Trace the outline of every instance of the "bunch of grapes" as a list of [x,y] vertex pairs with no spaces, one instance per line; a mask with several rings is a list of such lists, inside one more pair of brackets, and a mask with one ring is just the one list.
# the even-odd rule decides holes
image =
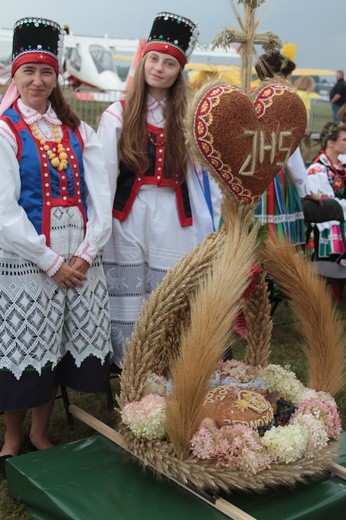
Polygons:
[[290,401],[288,401],[282,398],[280,398],[277,402],[277,410],[275,414],[274,415],[274,426],[283,426],[287,424],[290,418],[295,411],[296,410],[296,406]]
[[257,428],[258,434],[262,437],[266,431],[270,429],[274,426],[285,426],[296,409],[296,406],[290,401],[281,398],[276,401],[276,405],[277,409],[274,415],[273,421],[269,425]]

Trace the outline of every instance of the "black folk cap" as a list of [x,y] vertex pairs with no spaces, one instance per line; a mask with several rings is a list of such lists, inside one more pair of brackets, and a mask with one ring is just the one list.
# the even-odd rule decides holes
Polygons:
[[12,77],[20,65],[27,63],[44,63],[53,67],[58,75],[60,67],[62,63],[64,31],[62,27],[57,23],[51,20],[35,17],[27,17],[19,20],[15,23],[14,28],[12,51],[12,67],[11,71]]
[[173,13],[165,12],[161,12],[156,15],[143,54],[145,54],[150,51],[155,51],[171,55],[178,60],[183,69],[195,46],[199,33],[198,25],[189,19]]

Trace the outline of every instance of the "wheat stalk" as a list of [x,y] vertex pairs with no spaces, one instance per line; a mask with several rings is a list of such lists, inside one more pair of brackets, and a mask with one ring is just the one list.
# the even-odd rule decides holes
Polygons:
[[257,227],[252,225],[252,214],[248,209],[234,203],[226,204],[224,216],[227,231],[222,248],[200,282],[199,289],[193,297],[191,303],[189,324],[182,332],[179,352],[172,363],[171,370],[174,392],[172,397],[167,400],[166,429],[178,457],[183,458],[189,455],[189,441],[198,428],[203,418],[203,404],[209,388],[208,383],[215,369],[217,362],[221,359],[229,344],[230,329],[242,305],[241,298],[248,284],[256,249]]
[[341,388],[345,380],[345,340],[341,323],[325,282],[313,270],[310,263],[296,252],[289,242],[268,241],[262,252],[262,257],[265,268],[289,299],[293,310],[301,325],[301,331],[306,341],[304,349],[308,361],[309,381],[308,385],[316,390],[327,392],[334,396]]

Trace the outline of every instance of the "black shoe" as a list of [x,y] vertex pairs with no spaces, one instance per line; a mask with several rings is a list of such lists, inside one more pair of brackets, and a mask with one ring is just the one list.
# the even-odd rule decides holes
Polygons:
[[3,476],[5,479],[6,477],[5,468],[5,464],[6,460],[13,457],[13,455],[9,454],[8,455],[4,455],[0,456],[0,476]]

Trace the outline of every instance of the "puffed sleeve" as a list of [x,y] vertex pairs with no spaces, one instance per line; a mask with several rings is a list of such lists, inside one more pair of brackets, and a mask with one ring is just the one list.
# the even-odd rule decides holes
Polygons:
[[301,198],[303,198],[310,194],[307,177],[306,169],[299,147],[293,152],[287,162],[287,166],[291,174],[297,188],[298,193]]
[[327,167],[320,163],[312,163],[307,170],[308,181],[308,185],[312,192],[319,194],[321,196],[325,196],[330,198],[334,198],[335,196],[333,189],[329,182],[328,177]]
[[111,199],[113,204],[116,189],[119,163],[118,152],[118,144],[123,125],[123,109],[120,102],[115,102],[102,114],[97,132],[98,137],[101,141],[103,148],[111,191]]
[[84,165],[84,175],[87,191],[86,201],[88,218],[85,237],[75,253],[75,256],[79,256],[91,264],[97,254],[107,241],[111,234],[112,216],[112,202],[111,191],[107,173],[102,145],[98,137],[95,132],[90,126],[83,122],[81,125],[80,130],[84,143],[83,161]]
[[20,257],[31,261],[51,276],[58,270],[64,260],[63,258],[46,245],[46,239],[44,235],[38,234],[35,228],[28,218],[26,213],[22,207],[18,204],[20,193],[20,182],[19,165],[16,156],[16,148],[11,144],[11,132],[2,121],[0,132],[0,182],[1,186],[0,193],[0,248],[8,252],[19,255]]

